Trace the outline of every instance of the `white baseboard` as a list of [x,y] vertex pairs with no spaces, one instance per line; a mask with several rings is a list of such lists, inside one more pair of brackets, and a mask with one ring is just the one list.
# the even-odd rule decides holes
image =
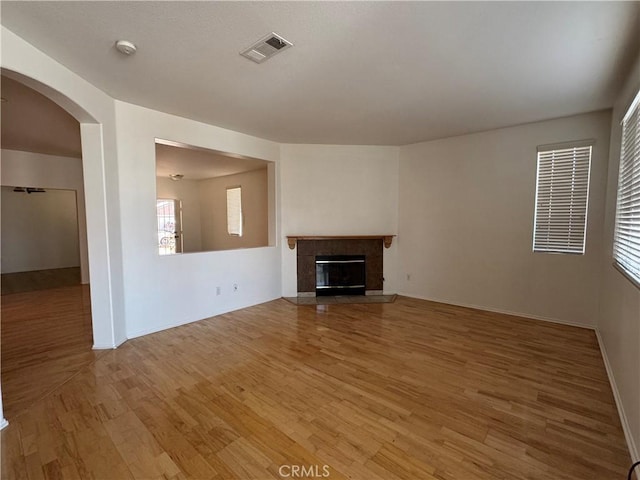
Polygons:
[[221,315],[229,312],[221,312],[211,316],[200,319],[186,320],[159,325],[146,329],[139,330],[131,332],[127,334],[128,339],[132,339],[156,333],[175,328],[216,316]]
[[247,305],[233,305],[212,313],[202,318],[181,320],[176,322],[151,327],[151,328],[128,332],[127,338],[131,339],[171,329],[192,323],[197,322],[235,311],[270,302],[282,298],[281,296],[263,299]]
[[117,348],[127,341],[127,339],[125,338],[113,344],[94,344],[92,347],[93,350],[104,350],[115,349]]
[[399,293],[397,295],[440,303],[467,308],[469,308],[520,317],[527,319],[531,319],[577,327],[593,330],[597,330],[595,326],[565,320],[552,317],[547,317],[526,313],[509,311],[481,305],[470,304],[450,301],[433,298],[429,298],[413,294]]
[[9,425],[9,423],[6,419],[2,418],[0,421],[0,431]]
[[640,460],[638,453],[637,447],[633,438],[629,424],[620,395],[615,379],[612,368],[608,359],[605,346],[599,331],[596,329],[595,331],[605,367],[613,393],[618,412],[629,451],[633,462]]
[[607,374],[614,397],[623,430],[629,451],[633,462],[640,460],[638,453],[637,447],[633,438],[629,424],[618,389],[602,338],[596,326],[580,324],[559,319],[502,310],[483,306],[468,304],[454,303],[447,301],[408,294],[400,293],[398,295],[430,301],[463,307],[511,315],[526,318],[556,323],[590,329],[595,332]]

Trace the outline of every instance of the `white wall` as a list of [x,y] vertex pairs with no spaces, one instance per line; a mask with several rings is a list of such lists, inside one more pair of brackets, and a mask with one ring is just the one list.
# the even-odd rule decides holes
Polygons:
[[619,407],[622,411],[622,418],[626,428],[627,439],[634,460],[639,460],[640,432],[640,289],[634,285],[612,266],[613,262],[612,254],[618,174],[622,135],[620,123],[628,107],[640,88],[640,56],[615,102],[612,119],[609,171],[606,200],[605,237],[603,252],[601,291],[602,298],[598,327],[601,338],[601,346],[605,352],[618,395]]
[[[286,235],[363,235],[396,234],[398,221],[398,147],[305,145],[286,144],[281,146],[281,161],[280,166],[282,227],[281,231],[283,296],[297,296],[296,265],[296,250],[288,249]],[[390,249],[383,249],[384,275],[385,280],[384,291],[388,293],[396,293],[396,254],[397,244],[395,240]]]
[[75,191],[48,189],[42,193],[14,192],[14,187],[2,187],[1,188],[1,213],[2,255],[1,272],[6,273],[76,267],[80,266],[78,234],[78,223]]
[[[596,325],[598,306],[598,288],[602,243],[602,228],[609,142],[610,111],[606,111],[405,146],[400,149],[400,216],[399,220],[400,292],[412,296],[589,326]],[[592,159],[586,251],[585,255],[567,255],[532,253],[532,239],[536,176],[536,146],[582,139],[596,139]]]
[[20,81],[51,99],[74,116],[81,124],[82,153],[85,199],[87,215],[88,258],[91,275],[91,297],[94,346],[98,348],[111,348],[125,340],[121,242],[120,202],[118,184],[118,160],[116,156],[115,117],[115,105],[113,99],[62,65],[41,52],[2,25],[0,64],[5,75]]
[[[246,135],[117,101],[116,108],[118,147],[118,158],[122,160],[119,173],[122,206],[122,226],[127,235],[122,238],[124,264],[125,314],[127,321],[127,337],[130,338],[281,297],[280,262],[280,249],[276,247],[159,256],[157,252],[156,213],[155,137],[200,147],[278,162],[279,148],[277,144]],[[216,286],[221,286],[221,296],[216,296]],[[238,292],[232,292],[233,283],[239,285]]]
[[201,181],[183,179],[179,181],[174,181],[169,178],[157,177],[156,184],[156,190],[157,198],[172,199],[181,199],[182,211],[183,252],[198,252],[203,250],[202,241],[201,218],[201,207],[199,195],[199,190]]
[[[72,190],[76,191],[78,220],[78,246],[80,254],[81,278],[82,283],[89,283],[89,274],[88,253],[82,163],[80,159],[9,150],[2,149],[0,156],[1,184],[8,186],[24,186]],[[6,266],[4,262],[9,259],[3,258],[2,269],[4,274]]]
[[[385,251],[385,291],[399,290],[410,295],[592,325],[599,306],[597,274],[603,272],[599,326],[634,440],[640,442],[640,377],[638,345],[640,338],[640,293],[610,267],[610,244],[615,196],[615,174],[610,179],[607,197],[606,241],[603,249],[601,232],[609,121],[608,113],[579,116],[403,147],[279,145],[249,136],[119,102],[112,99],[2,26],[1,65],[9,76],[15,76],[59,103],[81,122],[95,341],[98,347],[115,346],[125,339],[278,297],[296,294],[295,251],[287,248],[284,236],[294,234],[399,234],[391,249]],[[281,154],[276,201],[276,233],[280,246],[158,257],[155,246],[155,137],[276,161]],[[595,136],[596,140],[586,256],[533,255],[531,245],[536,145]],[[640,84],[639,64],[619,97],[614,112],[611,172],[616,172],[620,137],[617,123],[624,107]],[[229,292],[234,282],[240,287],[236,295]],[[215,286],[222,286],[222,296],[215,297]]]

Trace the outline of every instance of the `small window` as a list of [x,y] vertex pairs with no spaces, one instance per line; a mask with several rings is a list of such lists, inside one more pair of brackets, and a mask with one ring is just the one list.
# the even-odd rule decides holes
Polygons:
[[537,168],[536,200],[534,224],[533,252],[585,254],[585,246],[592,142],[580,142],[558,146],[538,147]]
[[241,187],[235,187],[231,188],[227,188],[226,192],[227,196],[227,224],[228,234],[235,236],[242,236],[243,232],[242,204],[241,195]]
[[640,284],[640,93],[639,91],[622,121],[622,143],[617,195],[617,202],[613,254],[615,263],[638,284]]

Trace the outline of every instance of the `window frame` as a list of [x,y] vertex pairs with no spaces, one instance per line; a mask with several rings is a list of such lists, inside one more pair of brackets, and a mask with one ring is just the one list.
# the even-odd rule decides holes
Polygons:
[[[618,271],[636,287],[640,289],[640,252],[632,252],[630,260],[636,262],[633,266],[637,271],[633,272],[619,260],[617,250],[619,234],[620,206],[621,202],[620,189],[621,185],[630,181],[636,176],[637,185],[631,188],[628,197],[637,196],[640,192],[640,91],[639,89],[633,100],[629,105],[621,122],[621,139],[618,170],[618,182],[616,188],[616,203],[612,249],[613,265]],[[634,136],[630,141],[633,146],[629,160],[630,166],[626,165],[627,160],[625,155],[626,133],[627,120],[632,120],[631,129],[635,129]],[[631,201],[631,209],[640,208],[640,196]],[[640,219],[631,226],[640,228]],[[627,169],[623,173],[623,168]],[[640,250],[638,247],[633,249]]]
[[[573,255],[582,255],[586,253],[590,188],[592,159],[595,140],[589,139],[537,146],[536,165],[536,178],[532,240],[532,253],[538,253]],[[571,221],[574,215],[570,213],[567,221],[566,232],[567,246],[563,248],[548,237],[552,228],[562,224],[562,220],[553,219],[554,215],[566,212],[567,208],[563,208],[563,203],[567,202],[566,198],[555,200],[555,208],[553,193],[554,179],[542,181],[544,175],[553,175],[555,167],[559,169],[562,175],[557,179],[555,186],[561,190],[560,196],[567,194],[567,175],[562,173],[571,162],[573,174],[578,170],[580,174],[577,180],[578,186],[570,185],[569,213],[575,208],[584,210],[584,219],[580,219],[583,228],[580,248],[572,248],[572,236]],[[540,209],[545,202],[548,206],[547,227],[539,227]],[[556,153],[560,157],[557,161],[562,163],[558,167],[550,166],[542,170],[542,162],[548,159],[550,153],[552,163]],[[583,170],[585,166],[576,167],[578,160],[585,156],[584,149],[588,149],[585,175]],[[586,183],[584,194],[579,191],[580,183]],[[571,150],[573,150],[573,160],[561,157],[569,155]],[[544,192],[545,188],[549,190],[548,196]],[[574,190],[578,198],[574,200]],[[548,234],[545,240],[544,231]],[[581,196],[585,199],[583,205]],[[546,197],[541,200],[542,194]],[[576,219],[580,214],[575,214]]]

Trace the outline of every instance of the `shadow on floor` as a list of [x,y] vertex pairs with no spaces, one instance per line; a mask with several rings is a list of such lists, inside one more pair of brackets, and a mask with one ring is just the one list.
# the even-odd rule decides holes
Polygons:
[[1,304],[1,360],[2,392],[5,417],[10,421],[18,414],[70,379],[104,352],[92,350],[93,339],[89,285],[77,285],[73,286],[2,295]]
[[25,292],[35,291],[62,287],[79,285],[81,281],[80,267],[67,268],[43,270],[25,272],[7,273],[1,275],[1,286],[0,291],[2,295]]

